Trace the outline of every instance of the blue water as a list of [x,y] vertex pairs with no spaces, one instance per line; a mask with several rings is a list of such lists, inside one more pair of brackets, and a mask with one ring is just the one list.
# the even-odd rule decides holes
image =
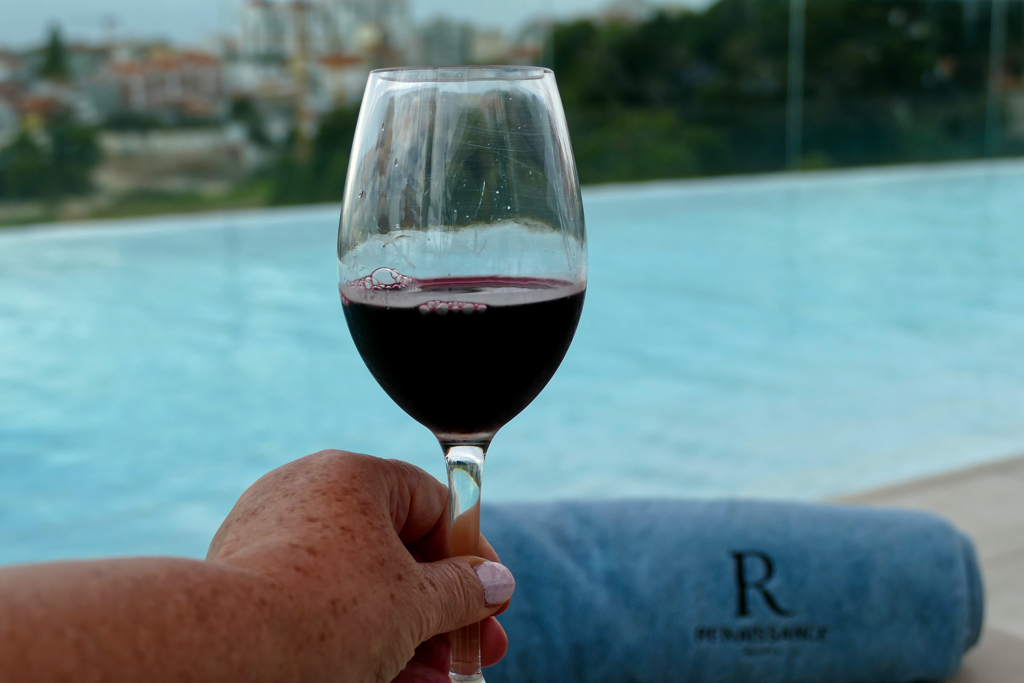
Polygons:
[[[577,337],[559,373],[535,403],[499,434],[492,447],[483,494],[489,500],[630,496],[759,496],[813,499],[1024,452],[1024,163],[1010,162],[598,188],[585,193],[591,262],[586,310]],[[429,434],[393,405],[368,374],[348,337],[337,296],[334,254],[337,207],[314,208],[0,231],[0,563],[63,557],[145,553],[201,554],[236,497],[263,472],[302,454],[334,446],[406,459],[442,476],[442,455]]]

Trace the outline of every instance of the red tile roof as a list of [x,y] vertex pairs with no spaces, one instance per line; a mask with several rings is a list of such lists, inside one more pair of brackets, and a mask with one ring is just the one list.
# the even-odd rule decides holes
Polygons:
[[196,51],[186,51],[161,54],[147,59],[135,61],[115,62],[110,65],[110,69],[114,74],[124,76],[133,76],[156,72],[172,72],[191,67],[216,67],[220,65],[220,59],[213,55]]
[[339,53],[334,53],[322,56],[319,60],[320,64],[329,68],[338,68],[362,64],[366,61],[362,57],[354,55],[350,55]]

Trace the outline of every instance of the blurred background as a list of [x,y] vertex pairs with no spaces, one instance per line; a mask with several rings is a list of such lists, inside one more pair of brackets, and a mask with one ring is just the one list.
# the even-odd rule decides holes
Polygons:
[[485,501],[565,498],[747,496],[816,500],[1024,453],[1024,3],[1020,0],[722,0],[692,4],[618,0],[176,0],[37,0],[5,6],[0,27],[0,402],[0,563],[109,554],[172,553],[200,556],[238,494],[269,469],[309,452],[334,446],[409,460],[443,478],[442,454],[429,435],[379,389],[351,344],[337,296],[335,246],[340,199],[362,90],[371,68],[408,64],[501,63],[550,65],[557,75],[583,188],[591,255],[587,302],[576,340],[546,391],[496,436],[488,462]]
[[1003,156],[1024,153],[1024,3],[1007,0],[737,0],[664,4],[638,0],[598,0],[442,2],[438,0],[237,0],[158,2],[48,0],[7,8],[0,38],[0,224],[193,210],[336,201],[340,193],[360,98],[370,69],[396,65],[497,63],[545,65],[556,69],[583,183],[594,183]]

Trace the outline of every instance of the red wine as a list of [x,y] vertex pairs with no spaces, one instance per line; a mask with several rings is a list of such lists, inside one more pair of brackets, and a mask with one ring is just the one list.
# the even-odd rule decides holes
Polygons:
[[405,411],[441,438],[488,438],[535,399],[558,368],[574,336],[584,303],[585,287],[561,281],[502,277],[412,279],[388,270],[387,285],[372,276],[340,286],[344,310],[354,342],[369,370],[387,393]]

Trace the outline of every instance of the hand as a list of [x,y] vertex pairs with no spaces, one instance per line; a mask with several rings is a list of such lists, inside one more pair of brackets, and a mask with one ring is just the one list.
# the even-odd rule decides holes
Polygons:
[[483,666],[495,664],[506,653],[507,637],[493,616],[506,608],[515,583],[487,542],[481,538],[481,558],[446,558],[448,523],[448,490],[427,473],[407,463],[336,451],[324,451],[287,464],[260,479],[241,497],[213,540],[206,560],[253,572],[270,580],[283,604],[295,661],[306,665],[305,680],[336,680],[357,682],[448,683],[448,642],[444,633],[480,621]]

